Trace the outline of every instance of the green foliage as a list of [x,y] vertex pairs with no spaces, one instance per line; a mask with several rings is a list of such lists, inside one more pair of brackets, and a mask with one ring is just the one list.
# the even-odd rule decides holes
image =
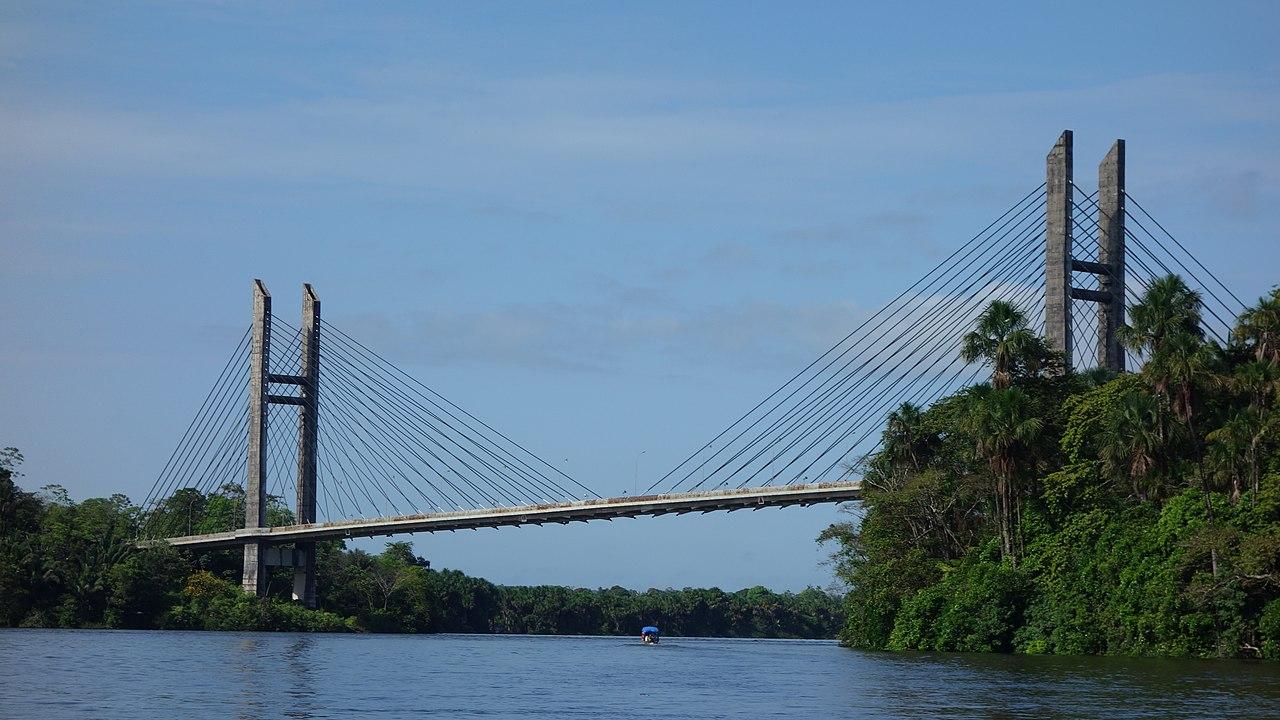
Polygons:
[[942,651],[997,652],[1011,649],[1014,632],[1020,624],[1027,583],[1024,574],[1009,564],[974,559],[946,574],[940,582],[922,589],[904,603],[896,618],[887,646],[894,650],[921,649]]
[[1262,640],[1261,650],[1263,657],[1274,660],[1280,658],[1280,598],[1268,603],[1263,609],[1259,622],[1259,629]]
[[272,598],[260,599],[245,593],[237,586],[206,571],[201,571],[191,575],[182,591],[182,601],[172,608],[163,627],[208,630],[253,630],[309,632],[336,632],[357,630],[354,619],[323,611],[306,609],[298,605]]
[[1149,359],[1140,372],[1113,377],[1100,372],[1054,376],[1017,372],[1013,345],[1001,339],[1023,329],[1016,312],[994,306],[965,341],[965,357],[988,359],[1007,391],[984,385],[960,391],[923,411],[915,407],[890,415],[881,452],[866,463],[862,522],[834,525],[819,538],[834,543],[836,572],[849,585],[842,642],[858,648],[1001,651],[1032,653],[1280,657],[1280,334],[1280,289],[1244,314],[1228,348],[1204,341],[1198,297],[1179,278],[1162,278],[1131,311],[1125,340]]

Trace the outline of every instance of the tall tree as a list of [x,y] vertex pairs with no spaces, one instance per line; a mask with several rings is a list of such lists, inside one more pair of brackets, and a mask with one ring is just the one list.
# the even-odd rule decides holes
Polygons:
[[1280,365],[1280,287],[1276,287],[1269,295],[1259,299],[1258,304],[1248,309],[1240,315],[1233,333],[1235,339],[1252,347],[1257,360]]
[[883,453],[894,467],[917,472],[923,467],[931,450],[937,443],[936,434],[928,432],[923,425],[924,415],[920,407],[908,402],[900,406],[889,415],[883,435]]
[[974,329],[962,338],[961,356],[966,362],[985,361],[992,366],[992,385],[997,389],[1010,388],[1019,372],[1035,373],[1044,365],[1050,354],[1044,341],[1027,327],[1027,316],[1010,302],[996,300],[991,303],[978,318]]
[[1110,475],[1119,479],[1128,479],[1135,497],[1143,501],[1159,490],[1159,483],[1164,477],[1170,452],[1168,433],[1170,424],[1163,420],[1164,410],[1157,399],[1143,390],[1134,390],[1126,395],[1108,417],[1099,455],[1104,468]]
[[1165,400],[1176,417],[1187,427],[1193,438],[1197,437],[1194,428],[1194,423],[1199,393],[1210,381],[1217,367],[1218,353],[1216,344],[1205,343],[1203,338],[1186,332],[1179,332],[1163,339],[1158,351],[1154,352],[1143,369],[1143,373],[1149,377],[1157,393]]
[[1256,497],[1259,488],[1260,470],[1260,458],[1278,430],[1275,413],[1252,407],[1246,407],[1233,413],[1221,427],[1209,433],[1207,439],[1210,443],[1212,461],[1215,467],[1227,477],[1230,483],[1232,501],[1238,501],[1242,493],[1242,480],[1246,481]]
[[1018,530],[1021,513],[1021,480],[1031,464],[1035,447],[1044,426],[1043,420],[1036,414],[1029,397],[1019,388],[981,388],[971,396],[967,426],[978,455],[985,461],[993,479],[993,491],[1000,533],[1002,555],[1016,566],[1020,549]]
[[1201,300],[1200,294],[1189,287],[1181,277],[1171,274],[1152,281],[1139,301],[1128,308],[1128,323],[1120,328],[1120,336],[1125,345],[1136,352],[1142,352],[1149,356],[1159,352],[1169,338],[1184,334],[1203,339]]

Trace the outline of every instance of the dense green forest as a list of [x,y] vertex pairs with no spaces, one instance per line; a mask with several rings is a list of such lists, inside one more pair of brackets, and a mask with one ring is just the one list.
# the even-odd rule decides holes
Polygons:
[[964,357],[989,364],[990,382],[967,388],[925,409],[903,404],[888,418],[880,451],[859,469],[867,492],[857,521],[831,526],[821,539],[834,544],[838,573],[850,586],[841,641],[856,648],[1280,658],[1280,308],[1280,288],[1240,315],[1225,345],[1205,339],[1200,297],[1175,275],[1157,280],[1129,310],[1129,325],[1121,328],[1124,345],[1144,359],[1141,369],[1117,377],[1101,371],[1068,373],[1016,307],[993,302],[962,342]]
[[[409,543],[390,543],[377,555],[331,542],[318,546],[318,610],[306,610],[288,599],[292,584],[292,570],[274,570],[265,600],[243,593],[239,586],[242,559],[239,550],[190,553],[168,548],[134,549],[143,517],[124,495],[73,502],[58,485],[27,493],[15,484],[23,457],[12,448],[0,452],[0,627],[85,627],[407,632],[445,632],[633,635],[645,624],[658,624],[669,634],[692,636],[831,638],[843,623],[841,598],[813,588],[797,593],[776,593],[760,586],[731,593],[715,589],[651,590],[639,592],[618,587],[594,590],[554,586],[502,586],[452,570],[436,570],[411,552]],[[185,528],[224,528],[243,512],[243,488],[228,486],[209,496],[182,489],[160,509],[180,516]],[[274,497],[270,515],[278,522],[288,521],[289,511]]]

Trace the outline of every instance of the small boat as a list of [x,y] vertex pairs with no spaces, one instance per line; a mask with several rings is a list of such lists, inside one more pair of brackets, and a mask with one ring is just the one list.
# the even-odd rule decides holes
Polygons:
[[643,644],[657,644],[660,640],[660,633],[658,628],[654,626],[644,626],[641,631],[641,639]]

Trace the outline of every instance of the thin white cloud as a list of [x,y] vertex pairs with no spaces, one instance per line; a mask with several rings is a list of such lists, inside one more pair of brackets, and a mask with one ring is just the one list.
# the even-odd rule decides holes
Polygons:
[[[711,163],[755,168],[802,168],[809,174],[851,173],[940,160],[962,163],[1025,150],[1014,140],[1028,133],[1044,134],[1044,118],[1092,123],[1096,107],[1117,107],[1117,122],[1170,134],[1184,126],[1225,123],[1274,128],[1280,121],[1280,97],[1273,88],[1251,86],[1228,78],[1188,75],[1144,77],[1070,90],[973,94],[887,102],[813,104],[780,97],[753,107],[723,96],[701,97],[678,82],[664,84],[651,79],[558,76],[515,79],[456,78],[452,93],[368,96],[369,87],[352,89],[351,97],[226,109],[112,109],[65,98],[22,97],[0,107],[0,129],[9,140],[0,151],[0,162],[17,170],[86,170],[124,175],[211,177],[306,182],[319,180],[470,188],[519,187],[545,179],[549,167],[580,181],[590,181],[605,169],[622,176],[639,170],[680,179],[686,170],[699,177]],[[1276,183],[1274,173],[1242,144],[1198,149],[1204,160],[1260,173],[1266,183]],[[1164,170],[1196,160],[1189,151],[1172,163],[1154,159]]]

